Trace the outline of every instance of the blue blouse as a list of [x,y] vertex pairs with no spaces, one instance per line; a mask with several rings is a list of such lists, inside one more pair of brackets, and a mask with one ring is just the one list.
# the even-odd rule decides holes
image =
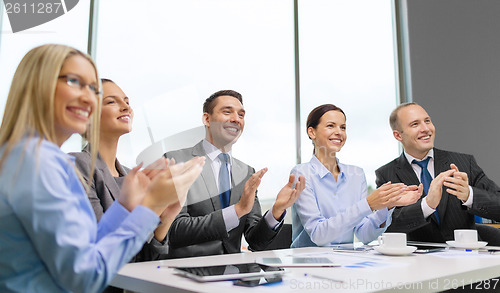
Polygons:
[[[373,212],[367,202],[367,185],[363,170],[359,167],[338,163],[340,171],[336,181],[334,177],[314,155],[309,162],[295,166],[291,171],[297,178],[301,175],[305,177],[306,186],[292,207],[292,247],[325,246],[343,243],[352,243],[355,235],[361,242],[368,243],[374,240],[385,231],[391,222],[393,209],[389,212],[387,208]],[[385,222],[384,228],[378,227]]]
[[[10,152],[0,172],[0,292],[98,292],[103,290],[112,279],[118,270],[136,254],[159,223],[159,217],[152,211],[140,205],[130,213],[116,201],[97,224],[95,215],[82,185],[76,173],[72,157],[61,151],[57,145],[36,137],[21,140]],[[3,153],[5,146],[0,149],[0,157]]]

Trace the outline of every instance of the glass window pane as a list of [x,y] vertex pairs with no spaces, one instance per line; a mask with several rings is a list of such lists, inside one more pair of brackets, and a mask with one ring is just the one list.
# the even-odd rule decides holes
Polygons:
[[[84,52],[87,52],[87,45],[89,21],[89,14],[90,0],[81,0],[75,7],[56,19],[24,31],[13,33],[4,6],[2,10],[2,22],[0,40],[0,120],[3,115],[5,103],[8,95],[12,78],[19,63],[26,53],[33,48],[40,45],[51,43],[65,44],[76,48]],[[81,148],[81,136],[75,135],[62,146],[63,151],[79,151]],[[0,3],[3,7],[5,3]]]
[[302,162],[310,161],[313,148],[305,127],[307,116],[314,107],[327,103],[332,103],[343,109],[347,117],[347,142],[337,157],[341,162],[362,167],[365,172],[368,185],[375,186],[375,170],[379,167],[395,158],[398,154],[398,144],[392,136],[388,121],[389,114],[396,105],[395,62],[393,43],[391,1],[353,0],[354,1],[308,0],[299,2],[300,63],[301,93],[301,120]]
[[[171,137],[182,132],[201,127],[202,107],[204,100],[213,93],[222,89],[232,89],[242,93],[247,114],[245,129],[242,136],[233,149],[234,156],[258,169],[268,166],[269,170],[263,180],[258,192],[261,198],[274,198],[279,190],[286,182],[289,173],[295,162],[294,107],[293,20],[293,2],[282,0],[273,1],[259,0],[246,1],[224,0],[205,1],[201,0],[169,1],[128,1],[108,0],[100,1],[97,52],[97,61],[102,76],[115,80],[130,97],[135,113],[134,129],[128,136],[121,139],[118,156],[121,162],[129,166],[135,165],[135,158],[153,142],[167,144],[178,138]],[[186,147],[191,146],[205,136],[202,128],[201,135],[186,143]],[[169,146],[164,145],[156,150],[155,154],[161,155]],[[139,6],[146,13],[138,13]]]

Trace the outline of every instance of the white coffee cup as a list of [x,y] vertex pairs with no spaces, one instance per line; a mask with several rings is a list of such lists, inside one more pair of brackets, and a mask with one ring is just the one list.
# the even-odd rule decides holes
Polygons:
[[405,233],[383,233],[382,235],[378,237],[378,242],[381,247],[390,248],[399,248],[406,247],[407,243],[407,238]]
[[458,230],[454,230],[454,238],[456,243],[476,243],[478,240],[478,235],[476,230],[472,229],[456,229]]

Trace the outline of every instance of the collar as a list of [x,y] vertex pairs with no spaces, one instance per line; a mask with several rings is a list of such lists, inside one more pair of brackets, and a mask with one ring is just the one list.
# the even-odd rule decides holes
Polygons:
[[434,158],[434,149],[431,149],[427,154],[422,160],[416,158],[410,155],[405,151],[404,150],[404,154],[407,160],[410,165],[412,164],[413,160],[420,161],[422,161],[426,159],[427,157]]
[[[321,178],[324,178],[326,175],[331,174],[333,175],[319,160],[315,155],[313,155],[310,161],[311,164]],[[338,168],[340,170],[338,178],[343,178],[347,175],[342,171],[345,169],[345,165],[340,163],[337,157],[336,159]]]
[[[212,162],[216,160],[219,154],[222,153],[218,148],[205,139],[203,139],[202,144],[204,149],[207,156]],[[230,158],[230,165],[232,162],[232,151],[230,151],[226,154],[228,154]]]

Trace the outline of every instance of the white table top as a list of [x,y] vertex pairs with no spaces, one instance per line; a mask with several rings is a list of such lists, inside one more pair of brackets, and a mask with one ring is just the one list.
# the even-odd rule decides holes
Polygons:
[[[334,252],[330,246],[321,248],[305,248],[243,253],[227,255],[210,256],[127,264],[112,281],[111,285],[138,292],[251,292],[320,292],[324,291],[357,292],[391,292],[408,290],[414,292],[434,292],[461,287],[471,288],[469,284],[480,282],[478,286],[495,286],[500,292],[500,279],[482,282],[480,281],[500,277],[500,255],[483,254],[476,251],[450,250],[426,254],[413,254],[405,256],[386,256],[372,250],[367,252]],[[230,281],[203,283],[199,283],[184,277],[173,274],[173,269],[167,266],[198,266],[254,262],[257,257],[278,257],[287,255],[302,256],[326,256],[341,264],[341,267],[323,268],[288,268],[282,282],[250,288],[235,286]],[[342,283],[310,276],[311,274],[344,281]]]

